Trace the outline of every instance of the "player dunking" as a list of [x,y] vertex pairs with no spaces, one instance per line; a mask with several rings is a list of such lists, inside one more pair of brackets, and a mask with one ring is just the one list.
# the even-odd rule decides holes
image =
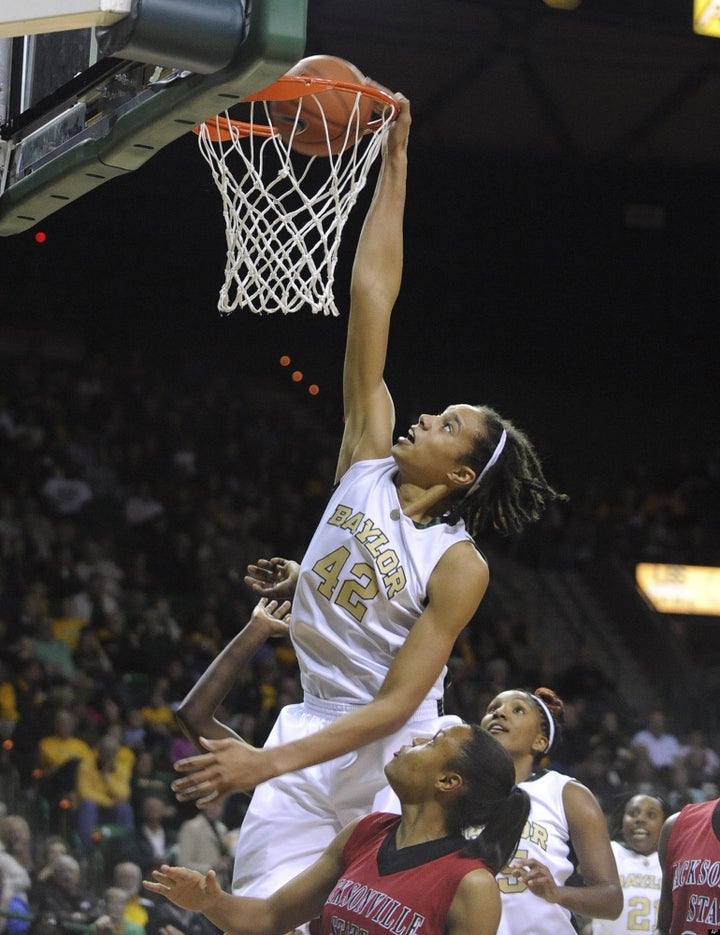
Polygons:
[[[488,567],[471,538],[489,523],[508,532],[538,518],[547,504],[559,496],[546,481],[533,447],[522,433],[488,407],[456,403],[437,415],[424,414],[393,444],[394,406],[383,377],[391,313],[400,287],[403,256],[402,226],[405,197],[410,107],[403,95],[396,95],[401,111],[385,142],[381,171],[355,254],[343,382],[345,423],[333,494],[300,567],[293,604],[291,634],[300,665],[304,703],[284,708],[263,750],[241,743],[208,718],[189,726],[195,736],[227,737],[203,743],[208,752],[175,764],[186,775],[172,784],[178,799],[205,802],[216,796],[257,787],[238,841],[234,892],[266,897],[318,857],[342,827],[361,814],[389,807],[383,765],[408,739],[458,722],[439,716],[445,666],[458,635],[476,611],[488,585]],[[260,564],[257,589],[272,597],[288,597],[295,584],[297,565],[279,560]]]

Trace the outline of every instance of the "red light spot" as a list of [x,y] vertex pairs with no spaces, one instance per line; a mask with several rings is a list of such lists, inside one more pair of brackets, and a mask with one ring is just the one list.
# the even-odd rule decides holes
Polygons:
[[279,362],[281,366],[286,367],[291,363],[291,359],[288,355],[284,355],[279,358]]
[[12,750],[14,746],[14,744],[12,740],[11,739],[7,739],[2,742],[2,748],[5,750]]
[[292,373],[291,377],[294,382],[300,382],[303,378],[303,374],[301,371],[297,370]]
[[64,810],[72,809],[72,804],[70,800],[66,798],[62,798],[58,803],[60,808]]
[[40,244],[45,242],[48,237],[44,231],[40,230],[35,233],[34,238],[36,242]]
[[308,390],[309,394],[314,396],[319,394],[319,386],[316,384],[311,384],[308,388]]

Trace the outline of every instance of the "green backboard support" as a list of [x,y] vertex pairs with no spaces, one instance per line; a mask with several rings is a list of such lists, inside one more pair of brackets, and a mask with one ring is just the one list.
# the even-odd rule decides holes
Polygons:
[[[8,183],[0,195],[0,235],[5,236],[22,232],[108,180],[137,169],[161,149],[205,121],[273,82],[303,57],[306,38],[306,0],[253,0],[249,32],[230,65],[212,74],[196,74],[170,70],[158,80],[146,80],[152,69],[137,62],[118,62],[118,71],[70,100],[65,110],[55,107],[45,120],[37,118],[14,139],[12,133],[0,142],[0,180],[4,176]],[[113,96],[113,82],[134,92],[119,111],[104,113],[102,101]],[[62,136],[62,144],[53,150],[53,139]]]

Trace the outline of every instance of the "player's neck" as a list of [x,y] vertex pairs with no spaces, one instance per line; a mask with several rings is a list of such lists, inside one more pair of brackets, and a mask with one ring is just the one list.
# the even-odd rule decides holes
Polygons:
[[416,523],[423,525],[431,522],[449,511],[451,505],[447,485],[436,485],[427,489],[418,486],[408,482],[401,482],[397,481],[397,487],[398,498],[403,513]]
[[426,803],[412,806],[402,805],[402,817],[396,831],[395,843],[398,850],[415,845],[447,837],[448,833],[445,823],[445,814],[436,806]]
[[520,756],[513,756],[515,768],[515,779],[516,783],[526,781],[532,777],[536,771],[535,762],[531,754]]

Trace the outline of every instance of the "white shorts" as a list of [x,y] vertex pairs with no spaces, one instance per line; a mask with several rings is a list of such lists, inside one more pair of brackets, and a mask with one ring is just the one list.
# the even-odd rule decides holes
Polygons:
[[[321,764],[274,778],[257,787],[242,825],[237,843],[232,892],[245,896],[264,897],[271,894],[315,861],[343,827],[353,820],[374,811],[400,812],[399,802],[385,780],[384,767],[400,747],[418,736],[431,736],[442,728],[461,723],[457,716],[437,716],[437,702],[426,701],[400,730],[359,750]],[[318,731],[355,707],[306,697],[304,703],[285,707],[281,712],[264,746],[274,746],[296,740]]]

